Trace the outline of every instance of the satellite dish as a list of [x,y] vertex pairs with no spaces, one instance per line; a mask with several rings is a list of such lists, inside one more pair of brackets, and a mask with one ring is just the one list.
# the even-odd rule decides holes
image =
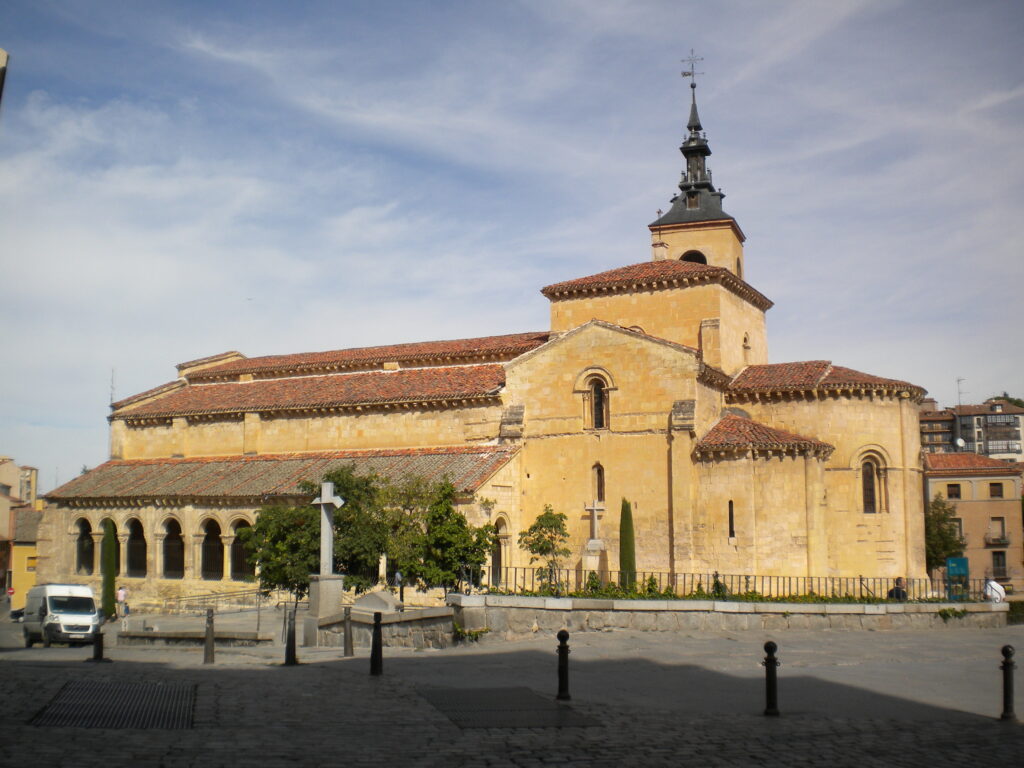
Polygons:
[[966,443],[964,439],[962,438],[957,438],[955,442],[957,446],[961,449],[965,447]]

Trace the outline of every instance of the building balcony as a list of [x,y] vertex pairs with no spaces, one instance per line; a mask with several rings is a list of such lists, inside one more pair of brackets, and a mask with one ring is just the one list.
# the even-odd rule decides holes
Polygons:
[[985,534],[984,539],[986,546],[997,546],[1004,547],[1009,546],[1010,541],[1008,535],[1002,532],[994,533],[990,532]]

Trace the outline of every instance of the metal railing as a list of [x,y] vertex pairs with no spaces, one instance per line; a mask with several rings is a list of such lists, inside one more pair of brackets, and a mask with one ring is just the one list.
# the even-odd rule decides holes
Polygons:
[[672,573],[656,571],[638,571],[634,573],[615,571],[590,572],[579,569],[559,569],[550,572],[543,568],[506,567],[489,571],[481,588],[511,594],[585,595],[620,592],[630,596],[753,601],[798,598],[806,602],[837,600],[863,601],[968,600],[983,600],[984,579],[906,579],[898,586],[894,577],[830,577],[770,576],[749,574],[693,573]]
[[280,591],[265,593],[258,589],[250,589],[227,592],[193,595],[164,599],[163,604],[164,612],[190,614],[204,614],[208,608],[212,608],[218,613],[225,613],[233,611],[240,611],[263,607],[275,607],[283,603],[290,604],[295,601],[291,593]]

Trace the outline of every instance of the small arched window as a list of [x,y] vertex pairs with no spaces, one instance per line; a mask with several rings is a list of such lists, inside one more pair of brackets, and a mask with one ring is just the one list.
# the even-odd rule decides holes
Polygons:
[[729,500],[728,505],[728,523],[729,537],[730,539],[735,538],[736,534],[734,514],[734,504],[733,500]]
[[589,419],[591,428],[596,430],[608,428],[608,391],[606,382],[599,377],[593,377],[588,384],[588,389],[590,398]]
[[593,497],[596,502],[605,502],[605,472],[603,467],[599,462],[593,466]]
[[695,250],[692,250],[685,253],[680,257],[680,261],[702,264],[706,265],[708,263],[705,255],[699,251]]
[[861,461],[861,476],[862,509],[864,513],[871,514],[885,512],[887,507],[886,471],[881,461],[876,456],[869,456]]

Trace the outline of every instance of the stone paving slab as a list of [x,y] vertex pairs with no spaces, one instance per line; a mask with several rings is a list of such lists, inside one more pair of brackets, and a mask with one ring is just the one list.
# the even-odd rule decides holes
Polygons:
[[[230,765],[479,766],[803,766],[897,766],[1018,765],[1024,750],[1024,726],[1000,722],[999,647],[1008,642],[1024,649],[1024,628],[938,632],[785,632],[757,638],[744,633],[645,634],[632,632],[587,633],[570,639],[571,709],[600,724],[585,728],[459,728],[416,692],[429,687],[467,688],[520,686],[552,701],[557,687],[556,638],[546,635],[512,643],[490,642],[430,652],[396,651],[386,653],[382,678],[369,677],[367,654],[345,660],[336,649],[300,650],[300,666],[283,668],[280,647],[218,650],[216,665],[203,667],[201,650],[108,648],[114,664],[86,664],[91,648],[17,648],[15,634],[0,627],[0,766]],[[196,685],[194,729],[183,731],[35,728],[27,723],[71,680]],[[763,718],[763,642],[769,638],[780,644],[780,718]],[[1024,671],[1018,670],[1018,713],[1023,709]]]

